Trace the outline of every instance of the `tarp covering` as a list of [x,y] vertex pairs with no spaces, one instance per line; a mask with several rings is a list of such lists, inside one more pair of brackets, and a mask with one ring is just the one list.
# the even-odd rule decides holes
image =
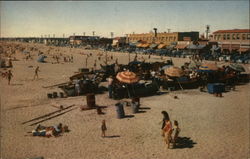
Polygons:
[[206,63],[202,64],[199,68],[199,70],[203,71],[201,70],[206,71],[217,71],[219,69],[216,64],[212,63]]
[[240,48],[239,51],[241,52],[245,52],[250,51],[250,48]]
[[207,45],[197,45],[191,44],[186,47],[189,49],[202,49]]
[[185,44],[178,44],[174,47],[177,49],[184,49],[189,45]]
[[37,61],[40,62],[45,62],[44,59],[47,58],[47,57],[43,55],[39,55]]
[[152,44],[151,43],[150,48],[155,48],[159,45],[157,44]]
[[160,44],[159,46],[158,44],[158,49],[161,49],[166,47],[166,44]]
[[138,47],[142,47],[144,45],[141,43],[139,43],[135,46]]
[[136,47],[138,43],[136,42],[131,43],[133,42],[129,43],[130,46],[132,46]]
[[229,67],[236,71],[243,72],[245,72],[245,70],[243,66],[238,64],[230,64]]
[[144,44],[140,47],[146,48],[150,46],[150,44]]

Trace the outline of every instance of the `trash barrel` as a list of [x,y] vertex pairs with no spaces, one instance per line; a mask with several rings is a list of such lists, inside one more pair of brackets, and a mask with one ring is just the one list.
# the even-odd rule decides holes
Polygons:
[[139,107],[140,105],[140,98],[139,97],[136,97],[132,98],[132,103],[133,103],[137,102]]
[[132,102],[131,106],[132,110],[132,112],[133,114],[138,113],[139,109],[139,103],[137,102]]
[[60,98],[64,98],[64,93],[62,92],[59,93],[60,97]]
[[87,94],[86,98],[87,96],[87,105],[90,109],[91,108],[96,106],[95,99],[95,94],[94,94],[90,93],[92,94]]
[[47,96],[49,98],[53,98],[53,95],[50,93],[48,93]]
[[122,103],[118,103],[114,106],[116,106],[117,118],[120,119],[125,117],[125,115],[123,105]]
[[53,98],[57,98],[58,96],[57,92],[53,92]]

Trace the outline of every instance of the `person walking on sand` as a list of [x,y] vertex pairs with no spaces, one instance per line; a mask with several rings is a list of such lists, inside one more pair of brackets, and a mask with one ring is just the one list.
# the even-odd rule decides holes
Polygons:
[[73,64],[73,55],[71,53],[71,57],[70,60]]
[[39,67],[38,65],[35,70],[34,80],[36,77],[38,80],[38,72],[40,72]]
[[10,57],[8,61],[9,68],[12,68],[13,67],[12,60]]
[[95,60],[94,63],[94,68],[96,71],[97,64],[97,60]]
[[106,134],[105,133],[107,129],[105,120],[102,121],[101,129],[102,133],[102,137],[106,137]]
[[10,84],[10,82],[13,76],[12,72],[11,71],[10,69],[7,74],[8,84],[9,86]]

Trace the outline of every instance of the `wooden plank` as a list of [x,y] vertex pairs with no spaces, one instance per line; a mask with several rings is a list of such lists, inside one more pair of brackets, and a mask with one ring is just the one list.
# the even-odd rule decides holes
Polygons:
[[58,114],[50,117],[37,122],[31,124],[28,126],[32,126],[43,122],[57,117],[62,115],[66,113],[76,109],[77,108],[73,108],[69,110]]
[[49,86],[41,86],[44,88],[49,88],[62,85],[68,84],[70,82],[65,82],[63,83],[57,84]]
[[74,104],[72,105],[71,105],[62,109],[55,111],[52,112],[38,117],[32,119],[24,122],[21,124],[25,124],[39,119],[44,118],[57,113],[70,108],[76,105]]

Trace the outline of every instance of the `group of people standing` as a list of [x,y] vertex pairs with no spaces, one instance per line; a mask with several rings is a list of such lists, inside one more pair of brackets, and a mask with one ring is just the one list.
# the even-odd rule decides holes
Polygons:
[[170,148],[170,144],[172,143],[173,144],[173,148],[175,148],[178,141],[178,136],[180,132],[180,130],[179,126],[178,121],[174,120],[174,124],[172,127],[172,122],[170,120],[169,114],[165,111],[163,111],[161,112],[163,116],[162,127],[161,126],[162,131],[162,135],[164,138],[165,143],[166,143],[168,148]]

